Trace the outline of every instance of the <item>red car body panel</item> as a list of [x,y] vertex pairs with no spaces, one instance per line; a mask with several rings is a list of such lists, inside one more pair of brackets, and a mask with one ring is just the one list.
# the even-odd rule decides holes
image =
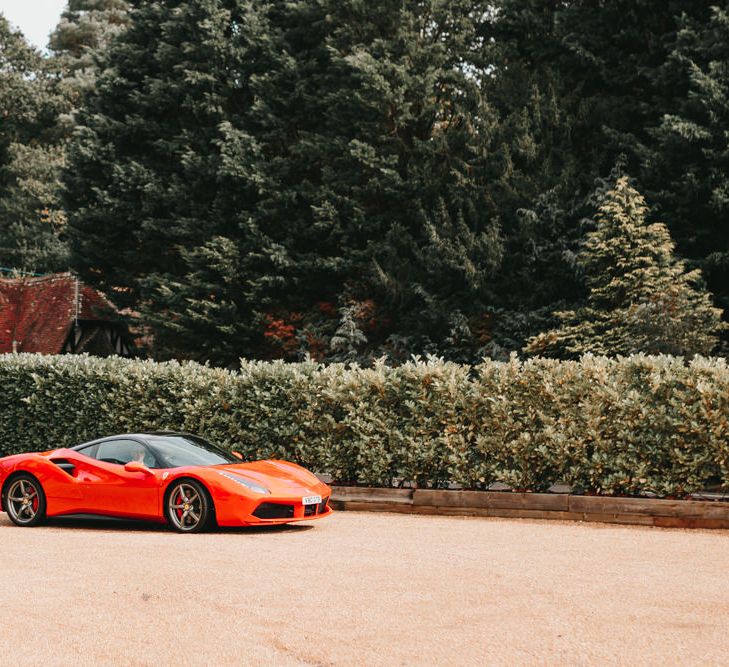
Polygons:
[[[5,490],[5,482],[18,472],[29,473],[38,479],[46,496],[48,517],[81,514],[90,514],[165,523],[164,506],[166,489],[175,481],[182,478],[195,479],[205,486],[213,501],[218,526],[242,526],[279,524],[320,519],[333,513],[328,504],[305,516],[305,507],[302,501],[307,496],[322,496],[322,501],[331,497],[331,489],[306,469],[286,461],[267,460],[236,464],[128,471],[124,466],[93,459],[71,449],[59,449],[46,452],[15,455],[0,459],[0,488]],[[293,505],[293,515],[285,518],[265,519],[253,515],[262,503]],[[223,473],[239,473],[270,490],[270,494],[264,495],[244,487]],[[58,466],[72,464],[74,469],[69,473]]]

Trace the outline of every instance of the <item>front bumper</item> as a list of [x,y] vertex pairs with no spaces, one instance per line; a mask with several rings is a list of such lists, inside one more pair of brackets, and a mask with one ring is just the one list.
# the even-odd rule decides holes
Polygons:
[[220,508],[221,511],[216,511],[218,525],[225,526],[275,525],[320,519],[332,515],[333,511],[329,505],[330,492],[326,496],[322,495],[322,503],[313,505],[302,505],[301,496],[285,498],[280,497],[272,498],[270,496],[262,498],[254,505]]

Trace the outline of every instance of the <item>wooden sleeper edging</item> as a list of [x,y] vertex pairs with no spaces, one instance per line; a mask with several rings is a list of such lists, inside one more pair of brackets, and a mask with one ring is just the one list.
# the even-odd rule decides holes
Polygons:
[[562,520],[688,528],[729,529],[729,502],[686,500],[673,500],[560,494],[412,489],[399,489],[333,486],[331,503],[335,510],[376,511],[452,516],[474,516]]

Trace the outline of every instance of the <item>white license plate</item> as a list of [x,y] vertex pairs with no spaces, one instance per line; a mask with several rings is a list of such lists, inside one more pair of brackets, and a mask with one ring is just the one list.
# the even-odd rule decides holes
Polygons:
[[323,501],[322,500],[321,496],[317,495],[313,496],[302,497],[302,504],[305,505],[319,504]]

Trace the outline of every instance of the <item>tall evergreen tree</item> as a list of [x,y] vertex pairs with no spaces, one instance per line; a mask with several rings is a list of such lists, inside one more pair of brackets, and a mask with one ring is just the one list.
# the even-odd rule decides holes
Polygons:
[[125,0],[69,0],[58,24],[50,36],[49,46],[52,56],[51,65],[60,72],[65,92],[73,108],[78,108],[83,102],[83,95],[93,87],[100,57],[102,58],[112,39],[129,26],[129,3]]
[[286,219],[285,238],[277,237],[293,259],[281,303],[294,311],[323,299],[338,301],[345,307],[350,300],[373,298],[385,307],[392,331],[410,338],[414,350],[430,343],[435,348],[447,336],[453,312],[479,313],[493,300],[492,277],[501,260],[501,240],[489,188],[493,178],[489,150],[495,118],[481,89],[491,61],[477,33],[488,4],[470,1],[448,2],[339,2],[321,0],[317,2],[272,3],[267,19],[282,38],[283,57],[254,86],[257,102],[252,111],[256,142],[261,146],[259,170],[263,177],[259,210],[262,225],[270,229]]
[[[158,352],[231,363],[240,355],[295,357],[312,342],[338,359],[340,332],[347,332],[347,353],[434,352],[467,361],[501,344],[518,349],[551,312],[575,302],[581,293],[576,252],[596,180],[622,155],[626,169],[635,174],[676,240],[679,253],[702,266],[721,305],[729,301],[723,216],[725,17],[712,0],[618,0],[614,2],[437,0],[355,1],[137,0],[131,3],[132,26],[114,42],[82,119],[67,176],[74,264],[86,278],[109,289],[153,326]],[[80,0],[70,5],[67,24],[115,15],[122,5],[112,0]],[[73,54],[74,31],[58,28],[57,57]],[[90,47],[75,54],[83,72]]]
[[[104,68],[79,117],[79,126],[66,172],[67,198],[74,266],[83,277],[115,295],[117,303],[139,310],[141,321],[154,325],[156,352],[208,358],[225,363],[249,349],[254,324],[249,297],[258,300],[259,285],[265,285],[266,271],[246,270],[246,284],[239,281],[238,261],[264,264],[267,247],[249,217],[250,201],[257,186],[253,177],[246,187],[240,175],[249,171],[249,155],[236,153],[228,138],[241,128],[241,116],[251,107],[250,77],[256,70],[265,69],[267,54],[258,44],[258,19],[252,3],[232,0],[188,1],[132,2],[132,25],[110,45]],[[195,290],[204,290],[204,306],[191,305],[182,281],[188,280]],[[230,280],[237,284],[236,301],[228,305],[219,303]]]
[[555,313],[562,322],[560,327],[532,338],[525,350],[530,354],[548,354],[574,357],[587,352],[611,355],[641,352],[687,355],[712,353],[717,344],[717,334],[722,329],[721,310],[712,306],[711,295],[700,287],[701,276],[699,270],[687,271],[684,263],[674,257],[674,244],[666,227],[661,223],[646,224],[647,206],[642,196],[630,185],[627,177],[621,177],[600,203],[595,230],[587,235],[578,259],[590,291],[586,305],[576,310]]
[[724,2],[712,9],[711,15],[705,21],[684,15],[674,50],[664,66],[663,77],[677,93],[671,105],[666,107],[642,153],[642,179],[651,197],[661,204],[660,212],[665,218],[684,255],[701,267],[710,288],[716,291],[718,302],[725,310],[729,310],[729,145],[729,3]]
[[[503,291],[532,310],[565,297],[570,301],[576,294],[571,250],[581,235],[581,220],[589,215],[590,197],[596,179],[607,172],[622,154],[627,170],[638,175],[677,240],[680,252],[693,256],[685,228],[710,229],[696,210],[673,215],[668,200],[656,185],[660,179],[647,177],[653,162],[662,156],[650,156],[654,129],[688,91],[687,81],[666,68],[687,22],[704,25],[716,0],[619,0],[591,3],[573,1],[497,0],[494,19],[486,25],[485,37],[494,39],[499,51],[489,94],[502,118],[499,128],[505,157],[513,172],[512,190],[499,200],[510,269]],[[682,169],[680,155],[670,156],[672,168]]]
[[73,129],[73,112],[82,102],[84,93],[93,83],[94,61],[113,35],[121,29],[126,17],[126,3],[122,0],[71,0],[51,38],[52,58],[44,57],[27,44],[21,34],[11,29],[5,19],[0,16],[0,96],[8,108],[4,113],[0,135],[0,265],[23,271],[52,271],[68,269],[68,250],[65,238],[66,218],[62,203],[61,172],[65,163],[65,145]]
[[346,309],[351,301],[373,298],[386,305],[390,329],[422,346],[447,336],[451,312],[479,313],[491,301],[490,280],[501,258],[501,241],[489,187],[492,180],[488,147],[495,119],[480,89],[490,64],[476,29],[486,8],[470,2],[386,2],[371,4],[325,0],[255,3],[218,0],[181,3],[170,0],[134,4],[132,26],[109,49],[109,72],[101,75],[89,106],[67,176],[75,265],[84,276],[119,292],[154,322],[158,351],[230,362],[239,354],[259,354],[265,317],[272,312],[306,311],[331,300]]
[[64,110],[65,101],[58,91],[55,78],[49,72],[41,55],[28,44],[20,32],[13,30],[5,18],[0,14],[0,141],[0,266],[26,271],[52,271],[67,267],[66,249],[61,237],[66,221],[60,205],[59,173],[64,158],[59,147],[58,115]]

